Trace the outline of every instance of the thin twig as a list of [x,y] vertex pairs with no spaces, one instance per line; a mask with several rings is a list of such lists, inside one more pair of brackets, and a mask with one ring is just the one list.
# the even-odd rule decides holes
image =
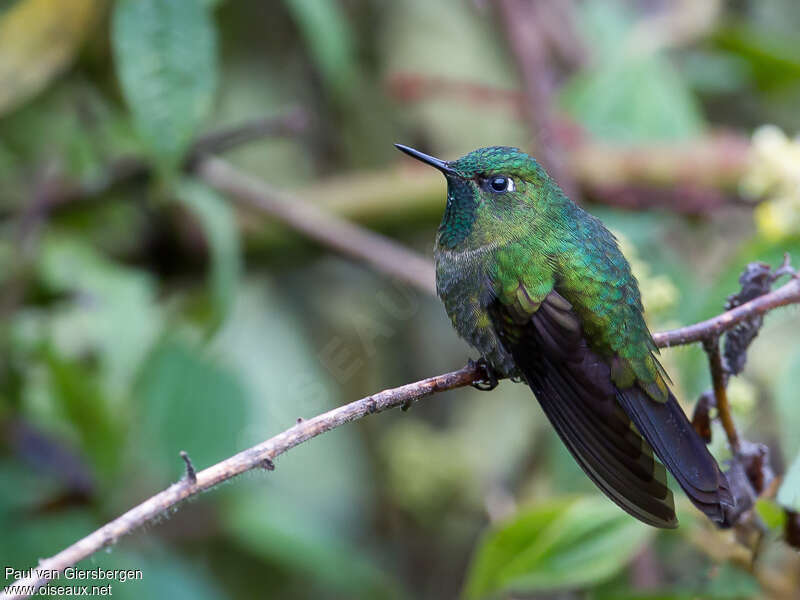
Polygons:
[[727,375],[723,365],[718,336],[711,336],[703,341],[703,345],[708,357],[716,406],[719,418],[725,432],[731,449],[734,454],[738,455],[740,448],[739,436],[733,419],[727,397],[726,385],[727,381]]
[[717,336],[750,317],[761,315],[779,307],[800,302],[800,279],[794,278],[774,291],[763,295],[710,319],[691,325],[666,332],[658,333],[653,336],[657,346],[663,348],[703,341],[711,336]]
[[[170,508],[198,493],[252,469],[260,467],[269,469],[275,458],[296,446],[323,433],[371,414],[412,403],[437,393],[471,385],[486,375],[477,363],[471,363],[461,369],[377,393],[311,418],[300,421],[294,426],[262,443],[235,455],[197,473],[195,485],[189,486],[179,481],[49,559],[42,560],[36,568],[41,572],[60,572],[137,529]],[[800,303],[800,279],[794,279],[778,289],[706,321],[684,328],[655,335],[656,343],[660,346],[687,344],[724,332],[742,320],[790,303]],[[41,587],[47,581],[47,577],[37,575],[35,570],[31,576],[16,581],[13,585]],[[26,597],[30,594],[0,594],[0,600]]]
[[788,275],[794,278],[798,277],[797,271],[792,267],[789,253],[785,251],[784,256],[782,263],[779,268],[775,270],[772,274],[770,283],[774,283],[778,279],[784,276],[784,275]]
[[[262,443],[250,448],[197,473],[195,485],[188,486],[182,481],[174,484],[52,557],[41,561],[29,577],[17,580],[12,586],[42,586],[49,579],[36,573],[60,572],[86,558],[97,551],[116,542],[119,538],[142,526],[172,507],[186,499],[252,469],[262,467],[269,469],[275,458],[296,446],[323,433],[371,414],[384,411],[440,392],[470,385],[480,375],[478,367],[468,365],[458,370],[380,392],[303,421]],[[32,587],[29,593],[0,593],[0,599],[24,598],[33,593]]]
[[193,465],[191,460],[187,452],[182,450],[179,454],[185,464],[186,470],[186,479],[190,484],[194,485],[197,481],[196,472]]
[[200,161],[195,172],[207,183],[218,190],[230,195],[239,203],[266,213],[322,244],[371,265],[380,271],[394,276],[430,294],[435,294],[435,271],[432,263],[424,257],[385,237],[362,228],[300,199],[272,189],[264,182],[240,172],[220,159],[210,158]]
[[268,137],[285,136],[295,136],[307,130],[310,121],[310,117],[307,111],[301,108],[293,108],[276,116],[272,115],[247,121],[238,125],[212,132],[200,137],[192,146],[187,164],[191,164],[195,160],[207,155],[221,153],[236,147],[244,145],[250,142]]

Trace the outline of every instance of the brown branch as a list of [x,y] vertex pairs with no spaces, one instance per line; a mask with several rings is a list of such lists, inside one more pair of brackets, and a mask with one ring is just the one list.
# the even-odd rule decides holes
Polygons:
[[792,278],[789,282],[772,292],[765,294],[710,319],[691,325],[666,332],[658,333],[653,336],[657,346],[663,348],[688,344],[705,340],[713,336],[717,336],[749,318],[758,315],[762,315],[776,308],[791,304],[800,303],[800,279]]
[[[761,445],[741,442],[732,415],[727,396],[727,385],[731,376],[741,373],[746,363],[748,348],[758,334],[763,324],[763,314],[755,313],[739,323],[725,334],[725,350],[721,352],[719,335],[712,335],[703,340],[703,346],[708,358],[712,381],[712,391],[704,393],[696,407],[694,424],[708,442],[711,434],[707,410],[712,401],[716,408],[735,460],[742,462],[746,474],[754,490],[760,493],[765,487],[765,480],[770,475],[764,471],[764,449]],[[796,273],[791,265],[789,254],[785,252],[783,262],[774,272],[767,263],[755,262],[748,264],[739,278],[740,291],[727,297],[724,310],[731,310],[768,293],[778,278],[788,275],[796,279]]]
[[220,159],[209,158],[202,161],[196,166],[196,173],[207,183],[218,190],[229,195],[241,204],[268,214],[312,239],[343,254],[367,263],[381,272],[389,274],[430,294],[435,294],[435,271],[432,263],[421,255],[385,237],[353,224],[303,200],[272,189],[265,183],[238,171]]
[[[271,465],[275,458],[302,443],[323,433],[366,416],[416,401],[439,392],[467,386],[481,376],[481,371],[477,366],[469,365],[458,370],[380,392],[303,421],[275,436],[197,473],[194,481],[186,477],[147,500],[50,558],[40,561],[35,569],[40,571],[61,572],[152,520],[184,500],[250,470]],[[17,580],[11,585],[40,587],[48,581],[47,577],[37,576],[34,570],[31,576]],[[0,599],[6,600],[26,597],[30,594],[12,594],[0,593]]]
[[294,136],[307,131],[310,121],[310,115],[302,108],[292,108],[281,114],[262,117],[247,121],[238,125],[205,134],[195,141],[189,153],[187,164],[191,164],[194,160],[210,154],[221,153],[226,151],[266,137],[287,136]]
[[733,419],[728,401],[726,388],[727,382],[727,374],[723,365],[718,336],[711,336],[703,341],[703,346],[708,356],[715,402],[719,418],[727,437],[731,449],[734,455],[738,455],[740,448],[739,436]]
[[[299,420],[296,425],[273,437],[197,473],[194,480],[189,476],[143,502],[109,523],[52,557],[39,562],[36,569],[59,572],[118,540],[189,497],[255,468],[271,468],[275,458],[302,443],[325,432],[375,413],[406,405],[437,393],[467,386],[480,381],[486,375],[478,363],[471,362],[461,369],[395,388],[382,391],[306,420]],[[656,343],[662,347],[689,343],[717,336],[747,318],[790,303],[800,303],[800,279],[795,278],[780,288],[706,321],[680,329],[655,335]],[[49,580],[45,577],[36,575],[34,570],[33,575],[16,581],[13,585],[41,587]],[[28,597],[24,594],[0,594],[0,600]]]

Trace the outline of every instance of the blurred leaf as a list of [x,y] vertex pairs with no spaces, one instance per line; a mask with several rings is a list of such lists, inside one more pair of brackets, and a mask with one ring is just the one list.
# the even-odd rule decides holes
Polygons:
[[119,0],[116,4],[112,21],[112,42],[117,73],[137,130],[161,169],[167,171],[177,166],[190,142],[210,110],[217,83],[216,35],[209,11],[203,3],[196,0]]
[[342,100],[353,96],[357,69],[351,40],[356,39],[337,0],[284,0],[285,5],[294,18],[327,85],[339,95]]
[[681,69],[691,87],[701,93],[712,94],[733,93],[739,91],[749,82],[751,77],[749,65],[742,58],[730,53],[697,50],[687,52],[680,63]]
[[125,440],[121,425],[126,416],[112,412],[110,403],[103,393],[96,377],[87,369],[79,364],[63,360],[50,350],[47,354],[47,362],[54,391],[61,409],[80,433],[83,447],[95,467],[106,480],[110,479],[114,472],[121,447]]
[[81,43],[102,11],[105,3],[100,0],[21,0],[0,14],[0,114],[6,113],[39,91],[56,75],[65,69],[71,62]]
[[798,395],[797,378],[800,371],[800,345],[796,345],[793,352],[786,361],[785,366],[776,374],[773,391],[776,412],[778,416],[777,424],[781,434],[781,441],[785,455],[789,457],[800,452],[800,410],[798,410]]
[[81,563],[80,568],[94,568],[127,570],[132,569],[141,569],[142,579],[129,579],[124,582],[97,582],[101,585],[111,583],[113,596],[117,600],[139,600],[143,598],[168,598],[172,600],[221,600],[231,598],[214,578],[210,569],[204,564],[194,564],[176,552],[174,548],[159,547],[149,542],[144,551],[136,552],[114,549],[110,554],[92,556],[91,564]]
[[579,587],[594,584],[609,578],[622,569],[637,552],[654,531],[626,514],[605,498],[593,496],[574,500],[558,500],[539,505],[519,513],[510,520],[491,530],[479,544],[468,573],[464,596],[471,599],[482,598],[504,592],[529,594],[540,591]]
[[800,512],[800,454],[798,454],[789,468],[782,483],[777,495],[776,500],[779,504],[787,508],[796,512]]
[[[29,466],[31,465],[18,460],[4,457],[0,459],[0,522],[10,513],[22,513],[29,510],[33,507],[40,506],[58,494],[62,490],[63,482],[47,473]],[[0,561],[3,557],[2,550],[0,547]],[[0,523],[0,528],[4,527]]]
[[759,498],[756,502],[756,511],[769,529],[782,529],[786,520],[786,514],[783,508],[773,501],[766,498]]
[[161,343],[151,355],[140,373],[137,392],[141,402],[141,419],[144,438],[147,442],[146,461],[156,467],[157,476],[174,477],[183,470],[183,463],[178,459],[180,450],[187,451],[198,469],[204,468],[241,450],[241,431],[249,419],[244,388],[232,373],[198,353],[197,349],[176,340],[168,340]]
[[749,65],[751,73],[760,86],[767,88],[800,82],[800,48],[798,48],[796,37],[778,34],[774,31],[751,26],[745,22],[720,27],[714,34],[712,39],[716,46],[731,54],[739,57]]
[[[630,577],[623,575],[607,583],[594,587],[589,594],[590,600],[698,600],[698,595],[692,591],[680,589],[666,589],[660,585],[660,589],[636,589],[635,584],[631,584]],[[703,600],[709,600],[704,595]]]
[[0,529],[3,533],[0,549],[0,564],[18,569],[28,569],[37,565],[41,557],[53,555],[97,528],[99,524],[86,510],[72,509],[52,514],[47,513],[32,515],[17,511],[6,512],[0,509]]
[[612,59],[620,53],[620,45],[630,33],[635,21],[635,17],[632,10],[619,2],[606,2],[602,0],[588,0],[579,4],[578,23],[587,45],[591,47],[593,59],[599,62],[606,62]]
[[658,54],[639,51],[628,47],[627,30],[629,19],[621,4],[588,2],[583,5],[582,26],[593,46],[593,63],[570,80],[561,92],[561,102],[566,110],[594,135],[599,138],[619,142],[687,139],[702,133],[703,121],[697,103],[683,78],[667,59]]
[[586,71],[574,77],[563,89],[562,102],[566,110],[594,135],[602,139],[618,142],[628,142],[689,139],[702,133],[702,118],[695,101],[685,82],[666,59],[656,55],[640,57],[626,52],[606,63],[594,65]]
[[433,528],[440,528],[444,515],[462,505],[469,503],[480,506],[481,499],[470,498],[476,491],[475,477],[479,476],[467,452],[474,440],[460,439],[459,432],[454,427],[444,431],[420,420],[409,420],[391,427],[380,439],[380,450],[383,460],[386,464],[384,476],[388,483],[389,491],[394,503],[411,512],[420,520],[427,519]]
[[764,596],[761,587],[753,575],[735,567],[729,562],[722,564],[712,578],[709,584],[702,592],[702,597],[712,600],[730,600],[759,598]]
[[52,234],[44,239],[38,265],[40,277],[45,287],[52,292],[69,295],[68,300],[56,306],[46,317],[48,333],[58,353],[64,357],[75,358],[96,355],[103,371],[106,392],[120,396],[129,386],[142,361],[157,337],[163,323],[163,316],[156,302],[154,281],[149,274],[112,262],[100,254],[89,244],[78,236]]
[[[226,513],[233,537],[246,548],[264,558],[325,579],[341,568],[336,550],[322,551],[335,539],[337,549],[347,545],[354,564],[367,562],[356,549],[366,526],[364,517],[372,500],[364,448],[354,427],[345,427],[331,432],[280,457],[269,477],[240,482],[231,492],[235,499]],[[248,428],[239,435],[243,446],[258,442],[296,423],[298,417],[319,414],[339,403],[331,376],[323,370],[311,346],[302,334],[304,324],[292,314],[266,279],[252,279],[243,286],[234,310],[217,336],[214,346],[220,360],[236,373],[245,387],[250,413]],[[275,532],[275,537],[254,541],[250,531]],[[286,543],[286,536],[296,538],[296,544]],[[266,508],[253,510],[252,501]],[[320,564],[325,557],[333,563]],[[308,554],[297,548],[309,548]]]
[[203,229],[210,256],[209,285],[215,308],[215,322],[220,322],[228,313],[234,301],[240,272],[239,232],[234,212],[229,203],[212,189],[196,181],[184,180],[176,190],[177,198],[197,219]]
[[700,585],[693,581],[690,569],[682,569],[684,576],[688,575],[687,580],[653,590],[648,589],[640,590],[636,589],[627,578],[608,586],[604,586],[599,590],[593,589],[590,597],[594,600],[727,600],[762,598],[763,594],[758,582],[752,575],[737,568],[727,562],[718,567],[714,567],[709,577]]
[[[101,90],[89,81],[76,77],[64,77],[55,82],[45,91],[16,109],[12,114],[0,120],[0,139],[7,152],[9,166],[16,169],[5,178],[3,172],[4,150],[0,148],[0,204],[6,204],[13,198],[6,195],[6,188],[13,194],[13,184],[17,185],[20,198],[15,205],[20,206],[30,195],[30,177],[21,175],[32,165],[46,165],[67,179],[86,184],[90,188],[103,181],[108,175],[109,160],[113,157],[132,154],[142,154],[142,146],[133,129],[128,112],[111,99],[104,96]],[[103,202],[94,204],[93,208],[110,204],[114,194],[103,197]]]
[[[313,516],[296,507],[284,503],[281,498],[268,494],[259,494],[250,489],[250,494],[239,494],[229,506],[227,527],[241,545],[260,557],[283,567],[303,574],[319,582],[324,586],[346,594],[350,598],[371,598],[380,599],[396,597],[389,579],[373,562],[369,555],[335,533],[320,526]],[[265,519],[264,513],[277,513],[281,518]]]

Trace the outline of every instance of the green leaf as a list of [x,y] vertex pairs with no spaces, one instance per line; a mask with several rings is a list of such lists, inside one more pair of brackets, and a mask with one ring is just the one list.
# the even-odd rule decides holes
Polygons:
[[592,64],[572,78],[562,90],[561,101],[564,108],[596,137],[617,142],[628,142],[687,139],[702,133],[703,121],[698,106],[685,80],[666,58],[655,53],[629,51],[624,42],[629,31],[630,16],[624,12],[620,5],[597,2],[586,2],[582,11],[582,24],[592,48],[595,59]]
[[124,438],[119,416],[112,412],[111,403],[102,392],[95,375],[79,364],[65,361],[50,350],[47,354],[47,362],[54,392],[65,415],[80,433],[83,447],[92,460],[93,464],[106,479],[110,479],[113,474]]
[[794,84],[800,80],[800,55],[794,34],[788,35],[777,32],[773,28],[759,27],[743,22],[731,24],[719,28],[712,34],[712,42],[719,48],[739,57],[749,65],[752,74],[761,88],[765,89]]
[[0,114],[4,114],[16,108],[45,87],[72,62],[82,43],[98,20],[103,11],[103,3],[97,0],[65,0],[54,3],[48,0],[21,0],[13,4],[0,7],[0,31]]
[[197,219],[203,230],[209,250],[210,258],[209,286],[215,309],[216,322],[221,321],[228,313],[235,298],[241,268],[240,261],[240,248],[238,230],[234,212],[229,203],[211,188],[193,180],[184,180],[177,188],[177,198]]
[[112,395],[118,395],[127,390],[141,364],[160,332],[163,321],[163,316],[156,302],[156,286],[149,274],[112,262],[99,253],[89,244],[78,236],[53,234],[45,238],[39,260],[38,271],[43,284],[50,291],[61,294],[69,294],[69,299],[50,311],[44,324],[56,350],[64,358],[79,358],[89,354],[96,355],[103,374],[105,391]]
[[[374,561],[358,542],[366,535],[365,512],[369,512],[372,499],[365,449],[355,427],[344,427],[294,449],[276,461],[276,470],[267,477],[251,478],[238,482],[226,496],[231,502],[224,514],[224,526],[238,545],[270,564],[278,564],[324,584],[352,591],[347,579],[374,580]],[[323,369],[314,348],[303,336],[304,324],[289,310],[267,278],[249,280],[243,286],[231,315],[215,338],[213,346],[221,362],[235,372],[246,389],[250,412],[249,427],[239,436],[243,446],[258,442],[296,423],[297,418],[321,413],[344,401],[338,396],[330,374]],[[349,566],[342,565],[342,556],[348,556]]]
[[756,501],[755,507],[758,514],[764,522],[767,527],[774,530],[783,528],[786,520],[786,515],[785,511],[782,507],[772,500],[764,498],[761,498]]
[[176,477],[183,468],[178,456],[181,450],[187,451],[197,468],[203,468],[219,461],[242,449],[240,442],[242,432],[248,420],[248,414],[243,387],[233,374],[209,359],[199,354],[197,350],[187,344],[174,340],[167,340],[157,347],[145,365],[140,375],[137,390],[141,403],[141,419],[148,461],[160,471],[159,476]]
[[591,585],[610,578],[624,567],[653,533],[651,529],[627,515],[605,498],[591,496],[575,500],[559,500],[535,506],[518,514],[511,520],[490,531],[479,544],[469,572],[464,592],[464,598],[478,599],[504,592],[512,592],[521,594]]
[[604,64],[597,65],[578,75],[563,90],[562,101],[564,108],[594,135],[602,139],[618,142],[631,142],[661,140],[669,141],[692,138],[702,132],[702,119],[695,101],[684,80],[665,58],[658,56],[638,56],[626,54],[617,57]]
[[777,423],[781,436],[781,443],[787,458],[800,452],[800,437],[798,433],[800,429],[800,411],[797,407],[797,375],[800,371],[800,345],[796,344],[790,351],[786,361],[774,379],[774,387],[773,392],[776,412],[780,417]]
[[295,19],[316,64],[327,85],[343,99],[352,96],[353,88],[357,75],[357,70],[351,41],[355,38],[338,2],[331,0],[284,0],[286,7]]
[[119,0],[116,4],[112,20],[112,44],[117,73],[126,100],[132,113],[135,126],[159,168],[166,172],[176,167],[211,107],[217,82],[216,32],[206,4],[195,0]]
[[786,508],[800,513],[800,454],[798,454],[787,472],[776,498],[777,502]]
[[[4,568],[0,573],[4,574],[5,566],[19,570],[32,568],[43,557],[55,554],[97,528],[101,524],[85,509],[68,508],[57,512],[42,512],[34,515],[29,511],[15,511],[5,512],[0,509],[0,528],[3,533],[3,542],[0,546],[0,563]],[[12,582],[4,577],[0,588]]]
[[740,600],[763,597],[763,591],[757,579],[752,575],[734,566],[729,562],[721,565],[721,566],[702,593],[701,597],[716,600]]
[[[279,496],[250,489],[247,494],[237,494],[225,512],[227,518],[226,527],[238,544],[263,559],[292,571],[300,573],[350,597],[384,599],[398,597],[392,590],[391,581],[373,562],[366,553],[361,553],[355,544],[332,531],[320,527],[320,523],[300,507],[285,503]],[[264,518],[265,514],[279,514],[280,518]]]
[[750,69],[748,64],[738,56],[725,52],[719,51],[696,50],[686,52],[681,61],[681,69],[692,88],[698,92],[708,94],[734,93],[744,88],[750,82]]
[[[162,547],[151,542],[146,545],[145,551],[134,552],[115,549],[109,554],[97,554],[78,565],[83,569],[101,568],[107,570],[120,570],[139,569],[142,573],[142,578],[116,582],[100,580],[94,583],[100,585],[111,584],[114,600],[138,600],[144,598],[168,598],[172,600],[222,600],[232,598],[214,578],[214,570],[199,561],[195,565],[173,548]],[[63,579],[60,583],[67,583]]]

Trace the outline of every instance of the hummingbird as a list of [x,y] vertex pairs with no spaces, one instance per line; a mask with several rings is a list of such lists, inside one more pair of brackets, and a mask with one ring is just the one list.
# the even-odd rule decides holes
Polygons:
[[726,477],[669,389],[670,379],[657,358],[658,350],[645,322],[638,284],[612,233],[600,221],[570,200],[534,158],[517,148],[498,146],[477,149],[450,163],[398,143],[397,149],[443,172],[448,186],[445,211],[435,239],[436,290],[457,333],[479,352],[488,390],[497,385],[498,376],[520,379],[530,387],[554,429],[586,475],[615,503],[642,522],[661,528],[676,528],[678,523],[665,470],[669,470],[693,504],[721,527],[729,526],[730,509],[735,504]]

